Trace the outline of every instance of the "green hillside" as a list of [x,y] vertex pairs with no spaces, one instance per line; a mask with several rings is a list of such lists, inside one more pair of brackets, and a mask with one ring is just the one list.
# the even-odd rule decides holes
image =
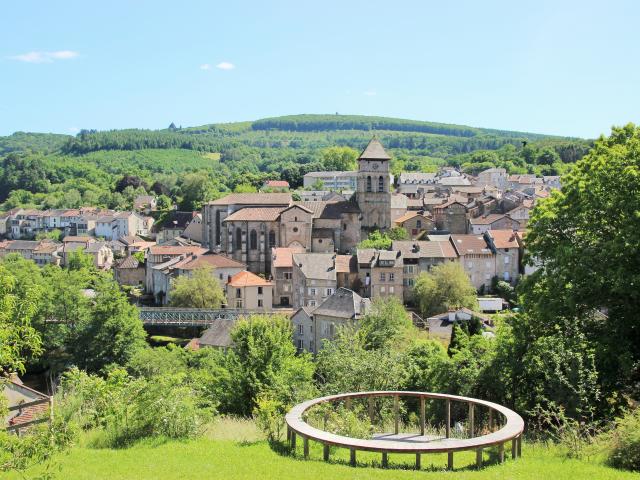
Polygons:
[[294,115],[243,122],[207,125],[185,128],[172,127],[160,130],[129,129],[104,131],[84,130],[75,136],[33,133],[17,133],[0,139],[0,210],[17,207],[62,208],[93,204],[113,208],[127,208],[136,194],[152,191],[165,194],[185,208],[198,208],[201,201],[215,198],[237,188],[258,189],[265,179],[285,179],[294,187],[299,187],[306,172],[336,168],[327,158],[326,148],[345,147],[357,154],[375,133],[392,156],[392,169],[396,175],[403,171],[433,171],[442,165],[458,166],[471,173],[494,166],[504,167],[511,173],[562,174],[589,149],[591,141],[579,139],[393,118],[345,115]]

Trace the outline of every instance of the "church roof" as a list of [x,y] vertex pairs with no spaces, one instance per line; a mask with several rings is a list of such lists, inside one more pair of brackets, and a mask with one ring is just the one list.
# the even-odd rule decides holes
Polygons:
[[382,145],[377,138],[373,137],[367,146],[360,155],[358,159],[377,160],[390,160],[391,157],[387,154]]

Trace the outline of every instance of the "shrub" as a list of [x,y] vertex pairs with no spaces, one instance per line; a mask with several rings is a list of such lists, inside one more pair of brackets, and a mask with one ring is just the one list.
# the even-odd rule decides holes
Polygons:
[[617,419],[617,426],[609,435],[609,446],[608,461],[612,466],[636,471],[640,470],[640,407],[628,413],[621,418]]

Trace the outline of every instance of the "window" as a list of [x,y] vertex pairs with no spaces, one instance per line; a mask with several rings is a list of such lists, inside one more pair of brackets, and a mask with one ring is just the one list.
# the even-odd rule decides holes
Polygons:
[[257,248],[257,234],[256,230],[251,230],[250,235],[250,249],[252,250],[256,250]]
[[293,227],[293,229],[292,229],[294,233],[297,233],[299,231],[298,227]]
[[311,307],[315,307],[316,305],[316,301],[314,300],[310,300],[307,302],[307,306]]
[[241,250],[242,248],[242,232],[241,228],[237,228],[236,231],[236,236],[235,249],[237,250]]
[[223,273],[220,273],[219,275],[219,279],[222,280],[223,280]]
[[275,231],[271,230],[269,233],[269,247],[271,248],[276,247],[276,236]]
[[333,288],[327,288],[326,291],[326,295],[329,296],[333,295],[334,291]]
[[238,308],[242,308],[243,306],[242,300],[240,298],[239,300],[237,299],[235,303],[235,307]]
[[263,287],[259,286],[258,289],[258,295],[262,295],[263,293]]
[[384,286],[383,286],[381,287],[380,288],[380,294],[384,295],[386,292],[386,290]]
[[367,180],[366,189],[367,192],[372,192],[372,181],[371,176],[367,176]]
[[394,294],[394,286],[390,286],[389,289],[389,294]]
[[284,279],[287,280],[291,280],[292,278],[292,272],[284,272]]
[[299,324],[298,327],[298,334],[303,335],[304,333],[304,326],[301,324]]
[[381,282],[385,282],[386,280],[386,274],[385,272],[381,272],[379,277]]
[[394,282],[395,278],[395,274],[393,273],[389,273],[389,280],[390,282]]
[[343,225],[343,231],[346,231],[347,229],[347,225],[345,222]]
[[505,256],[504,258],[504,262],[505,264],[509,264],[510,262],[510,258],[509,256]]
[[304,349],[304,341],[302,339],[298,339],[297,342],[297,348],[300,352],[301,351]]
[[240,288],[236,288],[236,298],[241,298],[242,296],[242,292]]
[[258,307],[263,307],[263,301],[264,300],[260,299],[258,301]]
[[416,227],[417,229],[421,229],[422,228],[422,224],[421,220],[417,220],[416,223]]
[[309,288],[309,295],[314,296],[318,295],[317,294],[317,292],[316,288]]
[[384,180],[383,176],[380,176],[378,180],[378,192],[384,192]]

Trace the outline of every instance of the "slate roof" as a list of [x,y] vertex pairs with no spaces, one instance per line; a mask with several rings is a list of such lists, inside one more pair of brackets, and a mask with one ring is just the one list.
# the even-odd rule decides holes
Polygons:
[[293,263],[299,267],[304,276],[308,279],[335,280],[336,276],[335,259],[336,255],[331,253],[293,253]]
[[378,139],[373,137],[357,159],[370,160],[389,160],[392,158],[385,152],[384,148]]
[[310,210],[313,214],[313,218],[332,219],[340,219],[342,214],[360,213],[360,210],[358,206],[355,202],[347,201],[327,202],[329,201],[302,201],[295,204]]
[[458,255],[463,256],[469,254],[490,254],[491,250],[488,248],[486,240],[482,235],[462,234],[452,234],[450,237],[452,243]]
[[292,201],[292,197],[290,193],[233,193],[217,200],[209,202],[210,205],[273,205],[287,206],[290,205]]
[[399,181],[400,184],[424,184],[431,183],[435,182],[436,175],[435,173],[413,172],[404,172],[400,174]]
[[348,319],[357,319],[366,313],[370,305],[370,299],[364,299],[351,290],[342,287],[337,289],[335,293],[324,300],[313,312],[313,316],[320,315]]
[[417,216],[419,216],[424,219],[426,220],[430,220],[430,216],[428,213],[412,210],[414,211],[409,211],[402,216],[393,221],[395,222],[393,223],[399,224],[399,225]]
[[503,214],[490,214],[478,217],[469,219],[470,224],[475,225],[489,225],[499,220],[500,220],[507,216]]
[[408,198],[405,194],[395,193],[391,195],[390,204],[391,202],[391,208],[395,209],[402,208],[406,209],[408,204]]
[[117,269],[137,269],[140,265],[140,261],[139,263],[138,259],[133,256],[127,256],[118,262],[116,266]]
[[226,217],[222,222],[243,221],[277,221],[281,213],[286,208],[282,207],[247,207],[239,210]]
[[392,249],[400,251],[404,258],[457,258],[458,256],[454,248],[450,242],[440,241],[406,241],[394,241],[392,244]]
[[357,259],[358,264],[369,264],[373,262],[376,253],[375,249],[369,248],[364,249],[357,249],[356,253]]
[[232,342],[230,333],[235,323],[233,320],[215,319],[210,327],[206,329],[198,340],[198,345],[201,347],[225,348],[230,346]]

